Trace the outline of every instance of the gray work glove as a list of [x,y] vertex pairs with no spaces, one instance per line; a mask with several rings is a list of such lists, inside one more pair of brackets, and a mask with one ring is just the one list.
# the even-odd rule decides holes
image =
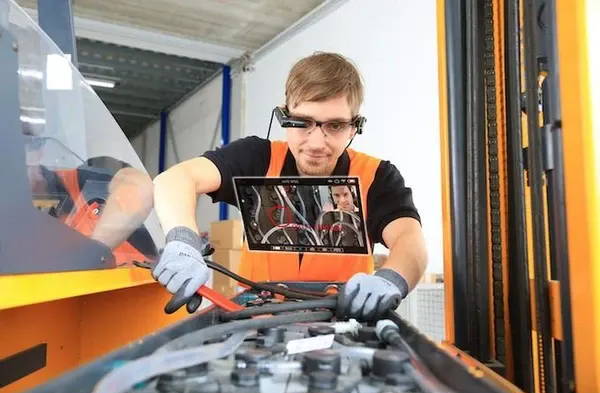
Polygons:
[[358,273],[352,276],[350,280],[345,284],[343,290],[338,296],[337,317],[342,319],[347,318],[354,318],[360,321],[375,321],[385,317],[386,313],[391,310],[395,310],[399,305],[401,301],[408,293],[408,285],[405,279],[398,273],[390,269],[380,269],[374,275],[370,275],[363,273]]
[[202,298],[195,293],[209,278],[208,268],[202,256],[203,243],[199,236],[189,228],[181,226],[170,230],[166,237],[166,245],[156,265],[152,270],[152,276],[170,292],[174,294],[172,301],[165,308],[166,313],[172,313],[184,304],[187,304],[188,313],[194,312],[200,304]]

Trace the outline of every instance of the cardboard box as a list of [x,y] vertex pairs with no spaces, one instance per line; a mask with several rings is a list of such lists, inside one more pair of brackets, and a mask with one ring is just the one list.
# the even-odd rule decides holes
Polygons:
[[374,265],[374,269],[375,271],[380,269],[387,260],[388,256],[389,255],[381,254],[373,254]]
[[209,240],[212,246],[216,249],[241,249],[243,242],[243,229],[241,220],[224,220],[222,221],[215,221],[210,224],[210,229]]
[[229,249],[215,249],[215,251],[210,258],[215,262],[238,274],[241,257],[241,250]]
[[234,297],[238,291],[239,286],[233,279],[227,278],[219,273],[215,273],[214,279],[213,280],[213,284],[212,288],[219,293],[229,298]]
[[[216,249],[212,256],[212,260],[217,263],[236,273],[239,273],[239,268],[241,256],[241,251],[232,249]],[[232,297],[237,293],[238,287],[238,282],[218,272],[213,272],[212,288],[227,297]]]

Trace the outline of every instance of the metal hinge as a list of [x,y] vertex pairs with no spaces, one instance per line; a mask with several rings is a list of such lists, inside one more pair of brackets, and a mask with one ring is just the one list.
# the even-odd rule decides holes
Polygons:
[[546,124],[539,130],[542,134],[542,140],[543,162],[544,170],[549,171],[554,169],[553,131],[554,127],[550,124]]
[[[552,125],[548,124],[539,129],[542,136],[542,151],[543,167],[544,171],[550,171],[554,169],[555,162],[554,153],[554,147],[553,134],[555,127]],[[529,166],[529,151],[528,147],[522,148],[523,169],[528,172]]]

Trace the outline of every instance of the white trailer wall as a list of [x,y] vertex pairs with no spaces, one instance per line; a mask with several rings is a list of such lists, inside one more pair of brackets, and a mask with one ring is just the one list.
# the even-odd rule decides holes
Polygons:
[[[167,136],[165,164],[165,168],[169,168],[179,162],[198,156],[213,144],[221,144],[220,110],[221,106],[222,78],[217,77],[174,109],[168,116],[168,126],[169,132]],[[160,137],[160,122],[155,122],[144,133],[134,140],[134,146],[138,146],[138,153],[143,153],[143,161],[149,173],[153,178],[158,174]],[[197,211],[197,221],[201,231],[208,231],[210,221],[218,220],[218,205],[213,205],[209,197],[203,195],[199,200]],[[214,143],[212,137],[217,134]],[[143,142],[136,142],[139,138]]]

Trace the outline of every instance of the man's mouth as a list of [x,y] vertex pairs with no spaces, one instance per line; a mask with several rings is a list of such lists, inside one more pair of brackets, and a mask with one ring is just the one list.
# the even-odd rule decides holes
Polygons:
[[323,154],[318,154],[304,153],[307,158],[311,160],[319,160],[327,158],[327,155]]

